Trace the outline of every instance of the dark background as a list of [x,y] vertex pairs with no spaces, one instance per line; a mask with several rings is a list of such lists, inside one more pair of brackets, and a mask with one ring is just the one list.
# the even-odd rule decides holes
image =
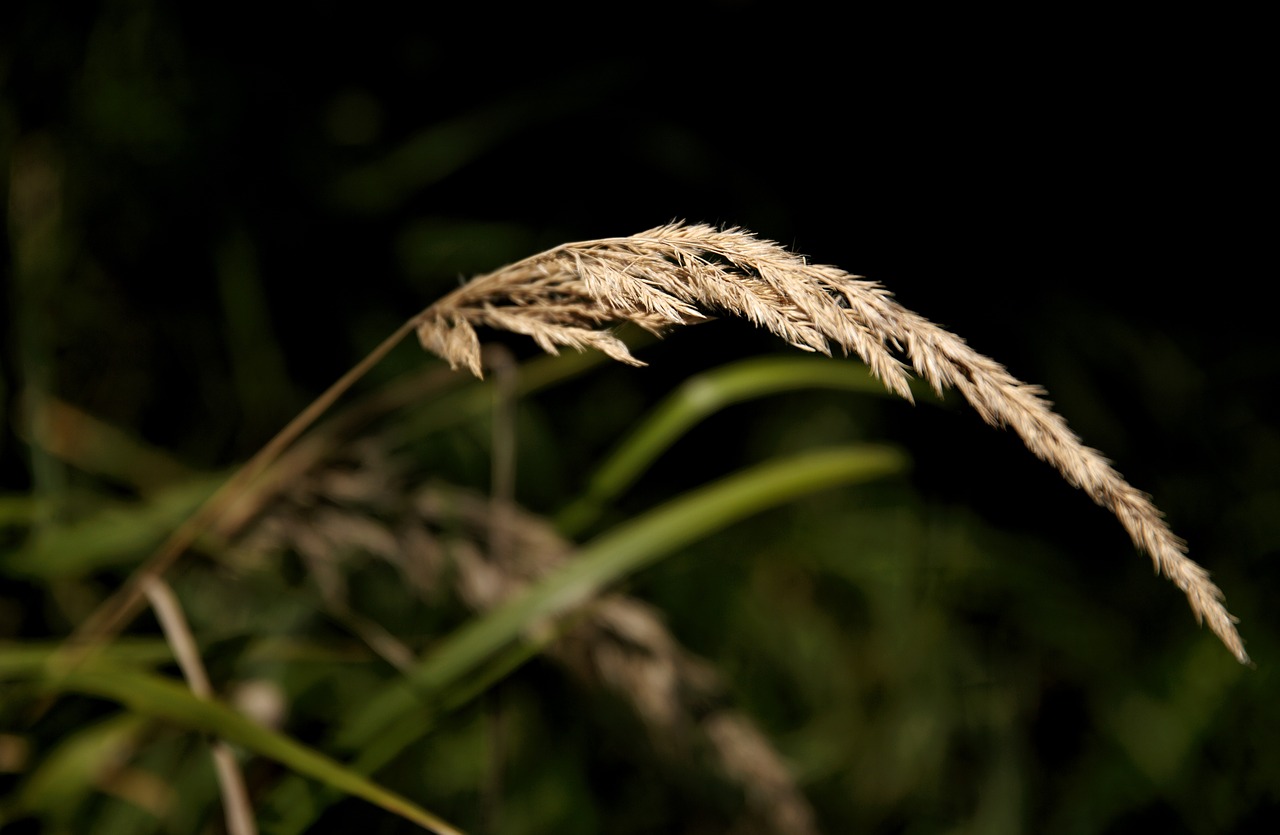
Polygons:
[[[907,306],[950,328],[1023,379],[1043,384],[1073,427],[1158,504],[1225,591],[1259,667],[1230,685],[1236,719],[1218,717],[1204,744],[1228,771],[1274,757],[1241,751],[1266,739],[1251,729],[1273,687],[1279,446],[1273,391],[1279,359],[1267,286],[1274,272],[1261,251],[1272,140],[1259,21],[1213,13],[906,11],[897,19],[855,8],[821,12],[799,4],[731,2],[609,9],[574,17],[532,8],[314,4],[284,19],[249,3],[190,7],[117,1],[103,4],[12,4],[0,15],[0,138],[10,190],[4,297],[3,408],[14,418],[21,389],[35,384],[202,469],[239,462],[398,323],[467,277],[564,241],[630,234],[676,219],[745,227],[811,257],[881,281]],[[1116,638],[1136,668],[1108,667],[1097,691],[1171,686],[1180,650],[1203,640],[1175,592],[1150,574],[1115,523],[1007,437],[983,427],[972,413],[888,404],[875,410],[874,431],[912,454],[911,490],[924,507],[963,508],[986,526],[1051,543],[1070,582],[1095,589],[1129,633]],[[650,404],[693,372],[783,345],[741,323],[719,322],[671,335],[642,371],[610,370],[602,383],[637,393],[626,404]],[[642,497],[701,482],[760,446],[754,412],[730,412],[681,448],[693,460],[642,486]],[[1060,738],[1091,731],[1084,701],[1093,681],[1048,672],[1043,707],[1025,731],[1046,764],[1079,752]],[[563,408],[582,426],[598,408],[596,448],[564,451],[568,461],[598,453],[628,409],[576,388]],[[5,491],[22,493],[36,482],[26,444],[12,427],[0,440]],[[1277,811],[1274,791],[1245,790],[1216,821],[1242,827]],[[1171,781],[1127,814],[1207,832],[1170,811]],[[573,492],[573,475],[521,499],[546,512]],[[54,171],[57,188],[28,199],[15,185],[32,171]],[[828,405],[799,395],[758,419]],[[1026,808],[1054,806],[1049,777]],[[1031,624],[1027,664],[1056,665],[1036,654]],[[522,357],[534,346],[507,340]]]

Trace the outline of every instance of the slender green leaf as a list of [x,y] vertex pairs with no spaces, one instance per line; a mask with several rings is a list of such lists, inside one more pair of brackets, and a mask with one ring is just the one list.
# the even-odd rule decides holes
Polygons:
[[[96,658],[105,663],[129,665],[133,667],[158,665],[173,661],[172,651],[163,639],[124,637],[104,645],[86,648]],[[40,641],[36,642],[0,642],[0,680],[30,677],[32,670],[46,664],[58,653],[68,652],[68,645],[60,641]]]
[[[880,445],[857,445],[809,452],[756,466],[689,493],[620,526],[585,546],[573,561],[504,606],[463,626],[437,647],[405,680],[397,681],[351,716],[338,734],[338,746],[357,753],[351,768],[367,775],[386,765],[409,745],[429,733],[437,715],[462,703],[523,663],[558,634],[551,621],[577,608],[605,587],[708,534],[762,510],[826,488],[865,482],[906,470],[908,459],[899,449]],[[268,824],[270,835],[299,835],[317,815],[325,799],[307,795],[298,779],[284,782],[268,804],[281,817]]]
[[159,492],[151,500],[108,508],[70,525],[45,527],[21,549],[4,556],[0,569],[8,573],[40,578],[69,578],[105,568],[132,564],[157,544],[208,498],[226,477],[220,474],[214,476],[202,476]]
[[[417,710],[404,713],[392,728],[364,747],[355,756],[350,767],[359,774],[372,774],[386,765],[412,741],[422,739],[434,729],[438,718],[474,700],[538,653],[542,644],[529,639],[511,645],[479,673],[432,702],[423,701]],[[341,799],[341,793],[329,788],[317,791],[314,784],[295,774],[284,778],[263,803],[260,827],[264,835],[302,835],[327,806]]]
[[[561,530],[571,536],[581,533],[597,521],[603,508],[625,490],[668,448],[691,428],[715,412],[738,402],[806,388],[824,388],[876,395],[889,395],[884,385],[862,364],[832,362],[826,357],[778,356],[747,359],[719,367],[689,379],[661,403],[623,440],[592,477],[582,496],[563,511],[557,521]],[[920,387],[920,394],[928,392],[927,387]]]
[[84,726],[59,741],[42,759],[6,805],[0,819],[36,814],[69,824],[98,785],[102,775],[108,773],[113,765],[129,759],[148,724],[146,717],[129,714],[117,714],[103,721]]
[[17,675],[38,679],[55,691],[80,693],[117,701],[135,713],[174,723],[187,729],[211,734],[246,748],[338,790],[360,798],[442,835],[457,834],[458,830],[412,802],[378,785],[355,771],[284,735],[259,725],[237,712],[215,701],[199,699],[182,685],[158,676],[104,663],[100,659],[86,658],[69,670],[58,672],[49,670],[48,659],[29,652],[25,666],[13,660],[2,669],[10,677]]
[[869,481],[904,470],[908,460],[899,450],[880,445],[859,445],[807,452],[762,464],[689,493],[619,526],[584,547],[571,562],[499,609],[469,623],[447,639],[409,676],[355,713],[339,735],[339,745],[361,749],[405,714],[471,674],[513,641],[592,598],[605,587],[709,533],[765,509],[826,488]]

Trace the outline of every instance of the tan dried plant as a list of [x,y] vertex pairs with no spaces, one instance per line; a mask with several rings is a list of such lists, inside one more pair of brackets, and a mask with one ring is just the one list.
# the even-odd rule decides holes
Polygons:
[[[291,549],[304,559],[328,611],[394,665],[407,670],[416,655],[411,648],[349,607],[345,564],[352,555],[369,554],[386,561],[402,572],[407,588],[429,603],[438,602],[444,587],[472,611],[489,613],[576,557],[573,544],[560,537],[547,521],[518,507],[440,482],[409,489],[399,464],[375,437],[345,449],[341,456],[296,477],[252,519],[242,519],[240,529],[221,524],[218,532],[234,540],[239,565],[272,564],[271,555]],[[646,731],[654,752],[671,765],[729,784],[742,799],[734,832],[762,832],[774,835],[817,835],[813,811],[782,756],[750,717],[732,706],[728,688],[711,662],[687,650],[668,629],[656,609],[621,592],[600,595],[547,635],[543,653],[591,692],[609,694],[629,706]],[[500,538],[511,547],[494,548],[497,524],[506,527]]]
[[1003,366],[970,348],[962,339],[898,304],[882,286],[831,266],[809,264],[803,257],[743,230],[675,223],[630,236],[565,244],[476,278],[439,300],[412,320],[423,346],[458,367],[482,374],[478,326],[527,334],[549,353],[563,347],[594,348],[624,363],[643,365],[606,326],[629,321],[655,333],[722,315],[742,316],[805,351],[831,354],[833,347],[860,357],[889,389],[911,401],[907,362],[939,392],[954,387],[992,426],[1012,428],[1030,450],[1117,517],[1137,547],[1150,555],[1156,568],[1185,592],[1192,610],[1243,664],[1249,660],[1221,592],[1204,569],[1186,555],[1186,545],[1173,533],[1147,495],[1128,484],[1101,453],[1083,444],[1046,400],[1043,389],[1018,381]]

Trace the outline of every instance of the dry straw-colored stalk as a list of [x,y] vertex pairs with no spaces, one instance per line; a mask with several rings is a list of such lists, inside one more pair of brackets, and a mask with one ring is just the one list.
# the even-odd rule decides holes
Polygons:
[[479,326],[527,334],[551,354],[560,347],[595,348],[620,361],[642,365],[605,326],[631,321],[653,332],[722,315],[741,316],[803,350],[831,355],[833,346],[860,357],[889,389],[911,401],[908,370],[900,355],[938,391],[955,387],[990,425],[1011,428],[1034,454],[1054,466],[1066,479],[1116,516],[1137,546],[1150,555],[1157,569],[1184,591],[1193,611],[1242,663],[1249,660],[1220,591],[1202,567],[1187,557],[1185,544],[1173,534],[1147,495],[1129,485],[1100,453],[1084,445],[1050,405],[1039,387],[1020,382],[994,361],[970,348],[962,339],[898,304],[882,286],[829,266],[809,264],[805,258],[743,230],[676,223],[631,236],[564,244],[470,281],[420,313],[414,320],[422,345],[451,363],[481,374]]
[[[340,457],[295,478],[257,518],[245,521],[243,531],[221,526],[222,535],[239,539],[236,549],[240,559],[251,564],[282,550],[294,550],[307,561],[329,612],[350,626],[391,663],[414,652],[349,609],[344,562],[353,554],[369,554],[389,562],[402,572],[408,589],[434,603],[446,587],[472,611],[491,612],[575,557],[574,546],[558,535],[547,521],[512,504],[439,483],[409,489],[395,459],[370,438]],[[683,647],[651,606],[618,592],[593,599],[543,651],[592,693],[606,693],[628,705],[645,730],[654,752],[671,764],[711,777],[714,784],[728,783],[743,800],[735,832],[759,832],[774,835],[817,835],[813,810],[781,756],[751,718],[731,705],[727,688],[712,664]],[[496,538],[495,523],[506,527]]]

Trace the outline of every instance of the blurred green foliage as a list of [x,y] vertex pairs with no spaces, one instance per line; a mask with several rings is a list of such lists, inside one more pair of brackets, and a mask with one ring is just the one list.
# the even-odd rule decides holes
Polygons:
[[[1280,422],[1271,399],[1280,359],[1266,310],[1233,276],[1257,273],[1237,244],[1263,229],[1224,186],[1245,179],[1251,148],[1221,141],[1257,134],[1248,89],[1205,81],[1204,71],[1173,59],[1178,38],[1139,38],[1147,22],[1114,20],[1110,29],[1071,28],[1060,44],[1003,40],[972,19],[887,26],[863,13],[845,30],[783,4],[689,4],[678,22],[630,18],[626,28],[546,12],[318,5],[287,21],[268,20],[257,5],[10,4],[0,11],[0,176],[5,194],[0,408],[0,824],[7,832],[222,832],[207,733],[234,742],[263,832],[416,832],[397,803],[477,833],[780,832],[758,810],[749,779],[718,773],[703,750],[675,756],[626,695],[575,674],[548,649],[575,633],[586,614],[545,625],[599,583],[654,608],[681,649],[716,672],[690,709],[703,718],[732,708],[759,727],[828,833],[1270,832],[1280,812],[1275,607]],[[488,335],[517,361],[514,419],[495,406],[494,386],[445,375],[436,362],[406,344],[384,360],[316,433],[335,442],[295,476],[300,494],[208,537],[171,573],[216,692],[216,703],[189,696],[158,627],[149,615],[76,673],[58,667],[56,649],[156,544],[295,413],[390,331],[465,277],[567,240],[623,235],[677,218],[741,225],[848,269],[866,272],[1021,375],[1045,384],[1074,427],[1151,493],[1224,590],[1258,669],[1239,668],[1153,576],[1114,523],[1012,440],[988,429],[952,402],[896,403],[869,389],[857,362],[799,357],[741,323],[712,322],[642,346],[640,370],[606,365],[598,356],[538,357],[524,342]],[[387,530],[401,536],[408,499],[426,485],[484,494],[494,489],[495,432],[515,439],[514,499],[581,546],[520,597],[500,608],[477,606],[444,578],[422,584],[413,560],[382,552]],[[341,518],[342,547],[318,561],[303,548],[250,547],[271,518],[325,539],[324,518]],[[1250,75],[1237,55],[1209,81]],[[431,535],[454,537],[464,523],[435,520]]]

